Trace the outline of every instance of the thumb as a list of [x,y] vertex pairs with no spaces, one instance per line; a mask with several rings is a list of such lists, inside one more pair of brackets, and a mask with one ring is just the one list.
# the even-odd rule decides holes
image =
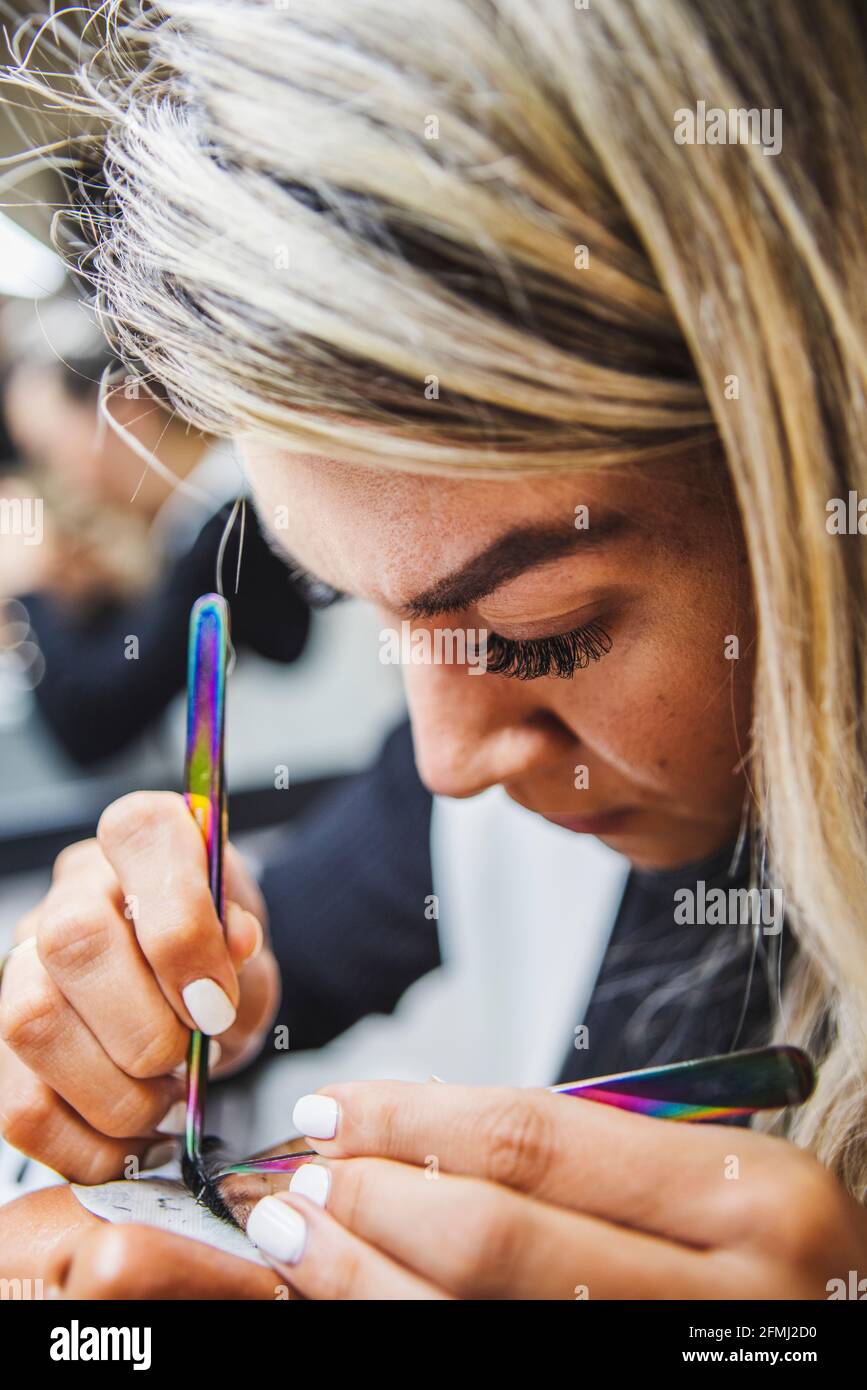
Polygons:
[[240,970],[259,955],[264,944],[264,929],[258,917],[235,901],[226,901],[224,908],[224,925],[227,949],[236,971]]
[[213,1299],[272,1300],[294,1296],[276,1271],[224,1252],[197,1240],[137,1224],[107,1224],[101,1222],[75,1243],[58,1267],[50,1271],[50,1280],[62,1299],[109,1300],[176,1300]]

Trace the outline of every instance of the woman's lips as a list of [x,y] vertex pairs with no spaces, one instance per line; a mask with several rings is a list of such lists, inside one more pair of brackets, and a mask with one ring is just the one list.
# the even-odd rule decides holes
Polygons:
[[546,820],[578,833],[601,835],[612,834],[623,828],[628,819],[632,814],[632,808],[625,807],[589,816],[565,815],[542,813]]

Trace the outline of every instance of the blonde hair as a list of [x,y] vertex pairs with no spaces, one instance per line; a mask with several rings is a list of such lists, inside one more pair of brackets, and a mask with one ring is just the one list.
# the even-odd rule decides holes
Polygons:
[[[862,1201],[867,1193],[867,734],[861,718],[867,659],[867,550],[861,538],[828,534],[827,501],[867,492],[867,234],[867,22],[856,0],[588,0],[319,0],[167,0],[155,7],[109,0],[81,31],[73,15],[21,33],[7,83],[35,91],[54,88],[53,130],[42,152],[75,188],[58,233],[94,286],[97,312],[117,350],[162,384],[187,420],[213,433],[253,433],[294,449],[382,467],[493,476],[655,461],[719,440],[740,507],[759,619],[750,783],[770,876],[786,892],[787,918],[801,946],[778,1029],[822,1059],[814,1099],[778,1122],[795,1142],[813,1150]],[[779,154],[758,143],[677,143],[677,112],[779,109],[785,126]],[[60,86],[39,67],[73,53],[78,64]]]

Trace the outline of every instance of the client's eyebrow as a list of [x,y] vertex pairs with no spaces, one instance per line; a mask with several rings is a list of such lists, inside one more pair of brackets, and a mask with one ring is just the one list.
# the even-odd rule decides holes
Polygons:
[[568,554],[617,539],[634,529],[634,523],[623,513],[602,514],[594,512],[590,525],[581,531],[573,525],[552,527],[541,525],[512,528],[458,569],[407,601],[405,609],[410,617],[430,618],[446,612],[466,609],[504,584],[534,568]]

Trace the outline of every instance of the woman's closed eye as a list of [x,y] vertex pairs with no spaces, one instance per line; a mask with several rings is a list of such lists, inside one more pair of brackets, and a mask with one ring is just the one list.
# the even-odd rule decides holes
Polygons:
[[599,621],[593,621],[556,636],[528,639],[507,639],[490,630],[487,635],[486,650],[486,672],[524,680],[531,680],[548,676],[568,678],[591,663],[599,660],[611,650],[613,642],[606,628]]
[[310,607],[318,610],[328,608],[346,598],[346,594],[307,571],[293,560],[287,562],[293,585]]

